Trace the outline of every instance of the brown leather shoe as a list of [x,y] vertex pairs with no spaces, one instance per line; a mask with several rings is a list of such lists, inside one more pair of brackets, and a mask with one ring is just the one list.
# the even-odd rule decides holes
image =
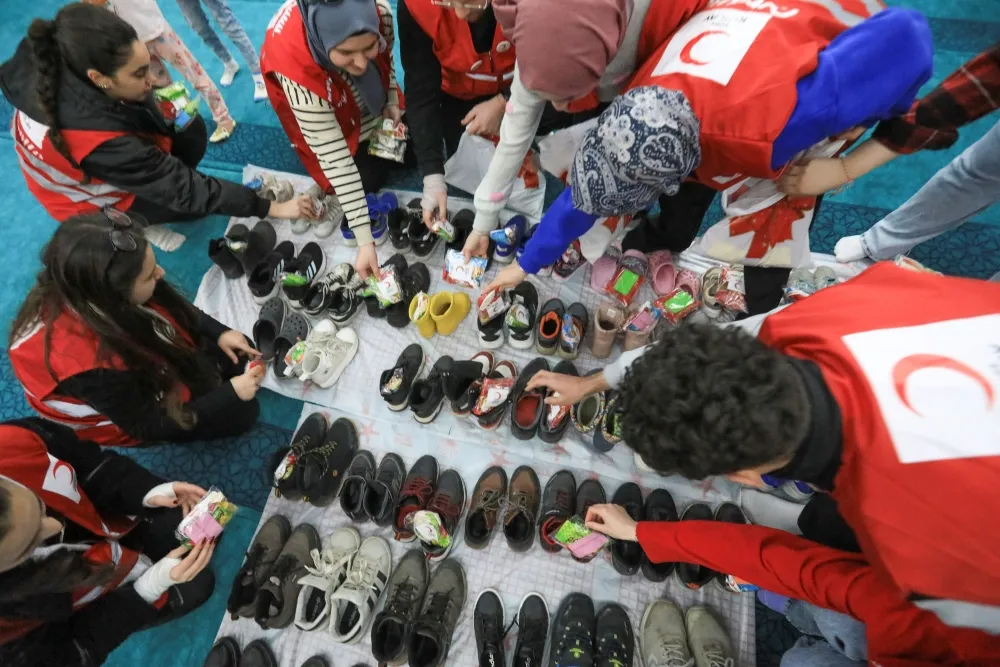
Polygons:
[[471,498],[464,532],[466,546],[475,549],[482,549],[488,546],[499,517],[502,504],[507,495],[508,479],[505,470],[497,465],[489,468],[481,475],[474,488]]
[[504,518],[504,534],[511,549],[516,552],[523,552],[530,549],[534,541],[535,527],[540,504],[541,493],[540,482],[534,470],[528,466],[521,466],[516,469],[511,478],[506,512]]
[[592,341],[592,353],[595,358],[606,358],[610,356],[615,339],[626,319],[626,311],[620,306],[611,302],[603,302],[594,312],[594,333]]

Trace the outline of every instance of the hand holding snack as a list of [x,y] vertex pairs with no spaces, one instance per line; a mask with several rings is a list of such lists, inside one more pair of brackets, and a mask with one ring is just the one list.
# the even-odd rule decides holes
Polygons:
[[585,524],[587,528],[615,539],[636,542],[637,538],[636,534],[637,522],[631,518],[623,507],[610,504],[598,504],[590,507],[588,511]]

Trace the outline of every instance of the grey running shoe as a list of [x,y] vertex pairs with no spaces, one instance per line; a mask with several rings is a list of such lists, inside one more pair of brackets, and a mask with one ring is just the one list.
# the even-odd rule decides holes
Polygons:
[[688,641],[693,655],[695,667],[735,667],[735,656],[728,636],[723,628],[712,614],[706,607],[696,606],[688,609],[685,615],[685,621],[688,637]]
[[280,515],[275,515],[268,519],[261,527],[247,551],[246,559],[234,579],[227,605],[227,610],[235,621],[238,618],[252,618],[255,613],[258,590],[266,582],[268,573],[279,555],[291,532],[291,527],[288,519]]
[[683,615],[677,606],[666,600],[661,599],[650,602],[645,611],[640,625],[639,642],[642,664],[646,667],[691,667],[694,663],[688,644]]
[[448,652],[456,625],[466,598],[467,585],[465,571],[455,559],[447,559],[440,563],[432,574],[425,599],[418,617],[412,624],[407,644],[407,656],[410,667],[441,667],[446,664]]
[[308,524],[301,524],[295,528],[267,576],[267,580],[258,592],[255,620],[262,629],[281,629],[291,624],[296,614],[297,603],[301,588],[300,579],[308,574],[305,566],[313,563],[310,551],[321,549],[321,540],[315,528]]
[[373,656],[378,663],[399,664],[406,661],[406,636],[409,625],[416,617],[425,594],[430,576],[427,558],[421,549],[414,549],[407,552],[397,565],[388,583],[386,591],[386,603],[383,609],[376,617],[372,625],[371,640]]

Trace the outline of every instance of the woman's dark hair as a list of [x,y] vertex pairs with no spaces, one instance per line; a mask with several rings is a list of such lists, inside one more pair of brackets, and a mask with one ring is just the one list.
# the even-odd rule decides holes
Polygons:
[[789,360],[739,328],[696,324],[677,327],[652,346],[631,365],[619,390],[624,411],[621,419],[623,440],[652,468],[663,473],[678,472],[691,479],[701,479],[713,475],[728,474],[777,462],[794,453],[805,438],[810,421],[804,385]]
[[[118,250],[111,238],[112,224],[103,212],[72,217],[61,224],[42,253],[42,269],[19,311],[12,326],[11,344],[39,323],[45,325],[45,365],[55,378],[49,358],[53,321],[66,311],[73,312],[97,336],[99,361],[107,363],[118,359],[146,385],[144,390],[162,398],[168,414],[185,429],[195,425],[195,414],[184,409],[178,391],[179,384],[185,384],[195,395],[220,385],[221,378],[217,368],[205,354],[199,353],[178,336],[169,341],[158,333],[160,318],[144,307],[131,302],[132,289],[143,268],[148,244],[139,226],[114,231],[132,237],[137,247],[132,251]],[[194,338],[197,347],[198,311],[165,281],[159,280],[150,303],[164,308],[180,327]]]
[[53,20],[36,19],[30,24],[27,35],[32,47],[37,67],[37,96],[44,123],[49,127],[47,136],[57,151],[75,167],[80,168],[70,153],[60,131],[58,94],[63,68],[67,68],[83,80],[90,82],[86,72],[92,69],[110,78],[129,61],[132,53],[132,44],[138,39],[135,28],[107,9],[80,2],[73,2],[60,9]]
[[[60,550],[45,558],[36,560],[30,559],[10,570],[0,573],[0,616],[7,618],[39,618],[51,620],[72,613],[72,606],[66,594],[81,586],[103,585],[112,577],[114,568],[110,565],[97,565],[86,559],[80,551]],[[8,489],[0,484],[0,539],[4,539],[15,520],[12,509],[12,497]]]

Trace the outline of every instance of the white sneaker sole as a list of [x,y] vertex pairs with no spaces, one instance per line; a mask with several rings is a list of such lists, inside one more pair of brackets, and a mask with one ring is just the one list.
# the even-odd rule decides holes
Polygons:
[[535,337],[534,330],[533,328],[527,340],[520,341],[508,335],[507,340],[508,343],[512,348],[520,350],[528,350],[535,346]]
[[437,407],[431,415],[427,417],[419,417],[414,414],[414,419],[418,422],[422,424],[428,424],[434,421],[441,411],[443,406],[446,399],[443,397]]
[[501,330],[499,337],[494,341],[486,341],[480,334],[479,339],[479,343],[482,349],[491,350],[499,349],[503,346],[505,337]]
[[276,280],[275,283],[271,291],[266,295],[262,297],[259,297],[251,293],[253,299],[255,303],[262,306],[268,301],[277,295],[280,289],[280,286]]

